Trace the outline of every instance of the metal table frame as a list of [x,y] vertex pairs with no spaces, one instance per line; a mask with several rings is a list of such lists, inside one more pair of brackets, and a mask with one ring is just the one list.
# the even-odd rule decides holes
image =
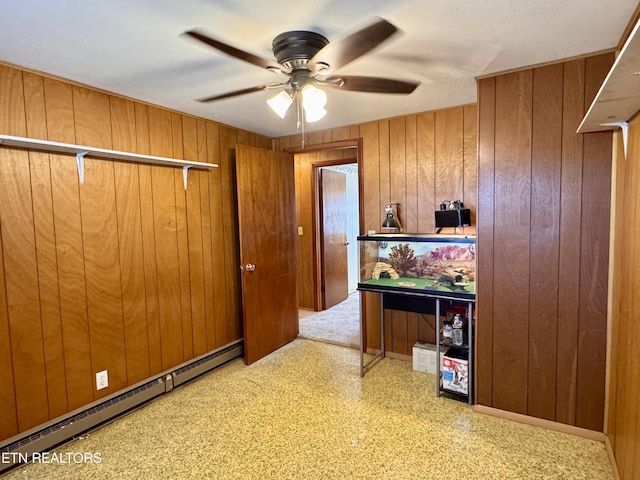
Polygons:
[[[441,393],[440,380],[441,373],[440,364],[440,301],[445,300],[463,303],[467,302],[468,308],[468,337],[467,341],[469,348],[469,392],[468,397],[470,406],[473,404],[474,374],[473,376],[472,371],[475,367],[473,360],[474,350],[473,346],[474,338],[472,334],[473,328],[473,305],[475,302],[475,298],[462,298],[444,294],[440,295],[432,293],[412,293],[401,291],[391,291],[386,289],[372,288],[364,288],[358,287],[360,294],[359,314],[360,330],[360,376],[364,378],[365,372],[385,356],[384,321],[384,294],[403,295],[435,300],[435,311],[436,322],[435,326],[436,334],[436,395],[439,397]],[[362,292],[380,293],[380,334],[381,351],[375,355],[365,363],[364,358],[364,335],[362,297]],[[456,395],[455,391],[450,393]]]

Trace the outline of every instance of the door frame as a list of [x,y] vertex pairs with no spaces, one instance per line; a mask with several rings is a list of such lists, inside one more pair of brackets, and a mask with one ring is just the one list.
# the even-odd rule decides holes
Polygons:
[[[324,203],[323,168],[331,167],[332,165],[315,166],[312,162],[311,166],[312,170],[312,177],[318,192],[317,199],[318,213],[316,217],[318,221],[317,226],[319,250],[316,269],[318,269],[320,284],[318,289],[320,296],[320,302],[321,310],[327,310],[327,287],[325,279],[326,271],[326,253],[324,213]],[[347,257],[347,276],[346,280],[347,286],[347,298],[349,295],[349,266],[348,253],[346,253]],[[355,158],[347,164],[340,163],[337,165],[352,165],[357,162]],[[345,198],[346,196],[346,176],[342,174],[344,176],[345,188]],[[345,226],[345,241],[347,231]],[[358,220],[360,220],[360,215],[358,212]],[[341,173],[333,171],[335,173]]]
[[293,155],[312,152],[352,149],[354,154],[344,159],[316,161],[311,164],[312,170],[312,227],[313,249],[312,253],[313,259],[313,271],[314,311],[322,311],[322,300],[321,283],[322,267],[320,230],[320,216],[319,169],[322,167],[357,163],[358,167],[358,197],[359,230],[362,235],[364,229],[363,206],[363,180],[362,159],[362,137],[353,139],[307,145],[303,147],[295,147],[285,148],[284,151]]

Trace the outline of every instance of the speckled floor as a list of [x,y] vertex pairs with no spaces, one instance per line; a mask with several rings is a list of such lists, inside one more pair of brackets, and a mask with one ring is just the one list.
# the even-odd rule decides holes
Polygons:
[[464,403],[435,396],[435,376],[413,371],[410,362],[384,358],[361,379],[358,372],[359,358],[357,350],[300,338],[266,358],[246,367],[239,359],[176,390],[125,417],[59,449],[56,453],[99,452],[101,463],[61,464],[31,464],[11,471],[6,479],[339,479],[589,479],[613,479],[613,474],[602,443],[475,413]]

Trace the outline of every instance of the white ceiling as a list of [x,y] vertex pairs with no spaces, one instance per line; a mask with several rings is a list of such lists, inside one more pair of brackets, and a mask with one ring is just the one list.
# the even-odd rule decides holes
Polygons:
[[336,73],[406,79],[422,83],[411,95],[403,96],[329,90],[328,116],[306,128],[311,131],[476,102],[475,77],[609,49],[616,46],[639,1],[633,0],[200,0],[0,0],[0,60],[219,122],[274,137],[296,133],[296,119],[293,107],[283,121],[274,114],[264,102],[273,92],[263,91],[206,104],[193,99],[270,82],[282,81],[282,77],[226,55],[179,34],[197,28],[222,41],[265,58],[272,58],[271,41],[276,35],[288,30],[313,30],[335,40],[363,27],[376,15],[388,20],[403,31],[376,49],[341,69]]

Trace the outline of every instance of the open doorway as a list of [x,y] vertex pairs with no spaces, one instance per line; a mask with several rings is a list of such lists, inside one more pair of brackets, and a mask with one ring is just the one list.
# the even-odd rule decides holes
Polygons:
[[[296,173],[296,206],[298,231],[297,264],[300,336],[359,348],[360,341],[358,279],[357,237],[361,230],[361,202],[360,193],[362,186],[361,172],[358,167],[361,150],[361,139],[356,139],[311,146],[303,150],[289,150],[294,153]],[[327,187],[324,182],[329,176],[343,185],[336,190],[332,184]],[[329,201],[322,195],[328,192]]]
[[358,264],[357,237],[359,233],[359,216],[358,167],[357,163],[320,167],[318,177],[320,230],[322,281],[323,300],[322,305],[323,309],[328,309],[347,299],[347,297],[356,291],[358,280]]
[[358,280],[358,264],[357,237],[359,233],[359,216],[358,163],[318,166],[316,176],[318,197],[317,208],[319,256],[321,308],[317,311],[301,309],[299,313],[300,336],[307,338],[354,347],[359,347],[360,336],[357,286]]

